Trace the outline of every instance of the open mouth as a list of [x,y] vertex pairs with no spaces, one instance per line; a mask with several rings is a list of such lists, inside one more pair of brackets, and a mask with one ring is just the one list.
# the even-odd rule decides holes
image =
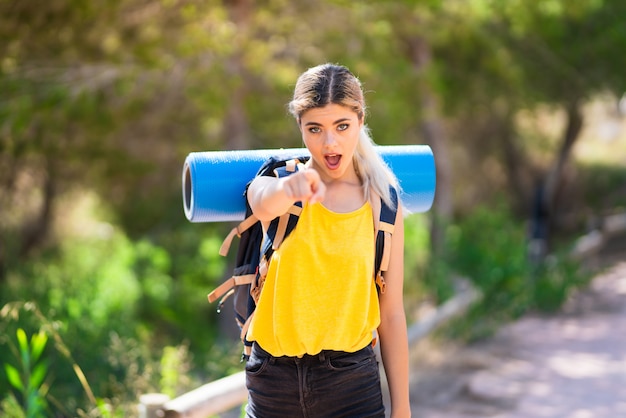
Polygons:
[[326,164],[329,169],[334,170],[338,168],[340,164],[342,155],[338,154],[329,154],[324,157],[325,159]]

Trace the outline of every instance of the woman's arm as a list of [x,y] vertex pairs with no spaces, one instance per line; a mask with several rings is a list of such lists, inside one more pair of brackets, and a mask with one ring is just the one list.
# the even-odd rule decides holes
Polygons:
[[389,267],[385,275],[386,292],[380,295],[381,321],[378,331],[380,336],[381,352],[382,358],[391,396],[391,418],[410,417],[409,382],[408,341],[406,320],[403,301],[404,260],[404,226],[402,209],[399,205],[392,239],[391,254]]
[[277,217],[285,213],[295,202],[302,201],[307,201],[313,203],[323,200],[326,188],[317,171],[311,168],[305,168],[289,176],[280,178],[263,176],[255,178],[250,185],[248,191],[248,201],[253,212],[258,219],[262,222],[268,222]]

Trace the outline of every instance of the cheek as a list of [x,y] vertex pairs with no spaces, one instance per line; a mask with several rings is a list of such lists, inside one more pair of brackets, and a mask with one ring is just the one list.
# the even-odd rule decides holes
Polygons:
[[305,133],[302,134],[302,139],[306,148],[313,154],[316,150],[318,147],[317,141],[316,141],[309,136]]
[[349,141],[351,143],[352,147],[356,147],[360,139],[360,131],[358,131],[351,134]]

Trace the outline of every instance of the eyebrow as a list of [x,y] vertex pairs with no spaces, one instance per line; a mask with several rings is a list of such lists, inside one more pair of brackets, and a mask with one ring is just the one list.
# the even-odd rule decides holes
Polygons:
[[[334,124],[332,125],[336,125],[347,121],[351,121],[351,119],[349,118],[341,118],[332,123]],[[306,123],[305,126],[322,126],[322,124],[317,122],[312,121]]]

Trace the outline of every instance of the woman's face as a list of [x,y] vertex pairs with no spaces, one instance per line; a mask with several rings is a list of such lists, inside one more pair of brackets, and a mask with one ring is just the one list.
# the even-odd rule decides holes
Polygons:
[[309,109],[301,115],[299,125],[305,145],[311,153],[313,166],[319,173],[323,180],[349,179],[356,175],[353,164],[353,155],[357,146],[363,121],[359,118],[357,113],[345,106],[334,104],[329,104],[323,107]]

